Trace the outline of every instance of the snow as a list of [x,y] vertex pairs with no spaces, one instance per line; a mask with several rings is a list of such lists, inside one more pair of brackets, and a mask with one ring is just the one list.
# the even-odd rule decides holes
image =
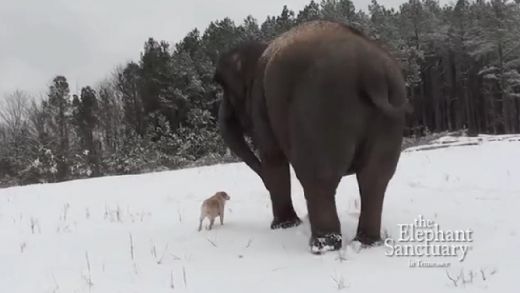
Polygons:
[[[520,204],[520,138],[516,136],[482,136],[475,138],[444,137],[433,143],[437,148],[422,151],[420,147],[404,151],[396,173],[387,191],[383,219],[383,233],[394,240],[399,237],[399,224],[410,224],[420,215],[433,220],[444,230],[472,229],[474,239],[463,263],[452,257],[423,258],[385,255],[385,245],[365,248],[352,240],[355,235],[360,204],[355,177],[345,177],[338,188],[337,202],[344,240],[343,250],[318,256],[310,253],[308,243],[310,232],[302,189],[293,175],[293,196],[296,210],[304,222],[301,226],[285,230],[270,231],[271,212],[268,194],[255,174],[242,163],[131,176],[122,176],[0,189],[0,292],[310,292],[335,292],[340,291],[363,292],[458,292],[519,292],[513,278],[520,276],[520,238],[518,209]],[[201,201],[221,190],[228,192],[232,199],[226,203],[226,214],[224,227],[216,223],[212,231],[197,231]],[[410,262],[416,260],[449,263],[447,268],[410,268]]]

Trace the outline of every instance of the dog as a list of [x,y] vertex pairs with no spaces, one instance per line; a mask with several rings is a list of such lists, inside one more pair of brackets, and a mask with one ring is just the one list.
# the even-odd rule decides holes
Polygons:
[[208,227],[208,231],[212,229],[215,219],[218,215],[221,225],[223,225],[224,217],[224,211],[225,201],[230,199],[229,195],[225,192],[220,191],[216,193],[211,197],[207,199],[202,203],[201,210],[199,226],[198,231],[201,231],[203,221],[206,217],[211,221]]

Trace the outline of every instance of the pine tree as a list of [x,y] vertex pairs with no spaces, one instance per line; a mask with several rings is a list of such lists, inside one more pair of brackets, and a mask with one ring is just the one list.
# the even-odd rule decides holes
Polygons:
[[351,0],[322,0],[320,5],[321,7],[321,14],[324,19],[346,23],[351,23],[356,22],[356,18],[355,7]]
[[257,21],[253,16],[249,15],[244,20],[242,24],[239,29],[241,29],[243,34],[242,39],[244,41],[257,40],[261,40],[262,36],[260,28]]
[[48,113],[49,117],[47,122],[51,131],[51,136],[56,139],[50,142],[50,149],[56,158],[57,165],[56,168],[56,181],[62,181],[68,179],[70,171],[70,144],[69,146],[71,106],[69,86],[65,76],[58,76],[53,79],[53,82],[49,89],[48,100],[44,105],[44,111]]
[[74,96],[73,101],[73,120],[76,127],[79,138],[79,153],[75,154],[81,158],[84,157],[86,161],[83,167],[84,169],[79,171],[79,174],[89,176],[100,176],[100,150],[98,141],[95,137],[98,125],[98,119],[96,114],[99,109],[95,91],[90,87],[88,86],[81,89],[81,97]]
[[240,42],[241,38],[241,34],[240,30],[236,27],[235,23],[229,18],[224,18],[223,20],[212,22],[210,24],[205,31],[202,37],[202,45],[205,53],[208,57],[212,64],[216,63],[220,54],[230,49],[235,46]]
[[[142,100],[145,117],[150,118],[149,114],[154,114],[159,113],[168,118],[171,123],[175,118],[169,107],[164,107],[163,104],[169,104],[174,98],[170,90],[171,78],[171,58],[169,50],[169,45],[166,41],[158,42],[151,38],[145,44],[144,51],[141,56],[139,65],[140,69],[140,81],[138,89],[140,96]],[[149,123],[154,123],[157,121],[149,121]]]
[[280,15],[276,18],[275,23],[275,31],[277,35],[281,34],[287,31],[292,28],[295,24],[295,14],[291,9],[290,11],[286,5],[285,4]]
[[143,135],[145,127],[144,119],[145,115],[142,98],[139,89],[141,81],[140,78],[140,67],[136,63],[130,62],[117,74],[116,88],[121,94],[121,99],[123,104],[124,118],[129,128],[139,135]]
[[119,142],[121,138],[124,121],[124,111],[113,82],[110,80],[105,80],[98,86],[99,100],[99,106],[97,111],[98,113],[99,125],[102,135],[102,148],[105,153],[113,153],[119,146]]
[[193,29],[195,30],[190,31],[180,42],[175,45],[175,51],[178,52],[185,52],[189,54],[191,58],[194,58],[196,55],[200,50],[201,44],[201,40],[200,33],[198,29]]
[[321,15],[320,6],[313,0],[298,13],[296,20],[297,23],[301,23],[313,20],[317,20],[321,18]]

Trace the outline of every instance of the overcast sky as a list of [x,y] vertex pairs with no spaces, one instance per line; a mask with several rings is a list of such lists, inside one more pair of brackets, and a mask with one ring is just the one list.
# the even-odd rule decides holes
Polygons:
[[[67,76],[72,92],[78,91],[82,86],[93,85],[111,72],[115,66],[130,60],[137,60],[145,40],[149,37],[174,43],[178,41],[188,32],[196,27],[203,31],[210,21],[228,16],[238,23],[250,13],[261,22],[269,15],[279,15],[284,4],[297,12],[311,0],[147,0],[0,0],[0,97],[16,89],[24,89],[37,96],[46,93],[47,87],[54,76],[60,74]],[[366,9],[370,0],[353,0],[357,8]],[[387,6],[396,6],[404,0],[380,0]]]

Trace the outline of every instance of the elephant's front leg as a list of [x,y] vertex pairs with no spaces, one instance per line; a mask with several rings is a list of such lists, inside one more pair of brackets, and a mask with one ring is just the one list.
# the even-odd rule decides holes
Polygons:
[[271,224],[271,229],[288,228],[298,226],[301,222],[294,210],[291,198],[290,173],[289,165],[286,159],[281,156],[274,157],[270,156],[262,156],[262,171],[267,190],[269,190],[272,203],[273,216],[273,220]]

